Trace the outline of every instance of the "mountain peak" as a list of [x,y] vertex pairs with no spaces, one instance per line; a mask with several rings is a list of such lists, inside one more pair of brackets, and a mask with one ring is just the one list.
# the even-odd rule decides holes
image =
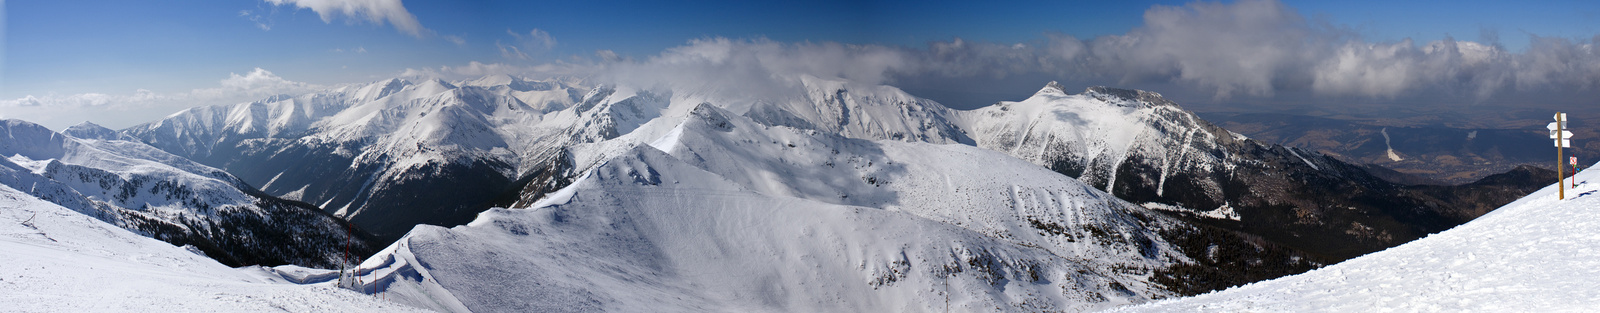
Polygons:
[[369,85],[363,86],[356,91],[356,97],[362,101],[372,101],[389,95],[399,91],[412,84],[411,82],[404,79],[396,78],[391,78],[386,80],[375,82]]
[[20,119],[0,119],[0,132],[9,134],[14,138],[18,136],[30,136],[40,134],[48,134],[54,132],[41,125]]
[[732,129],[733,125],[727,116],[732,114],[709,103],[702,103],[697,105],[691,110],[690,115],[699,118],[708,125],[722,131],[727,131]]
[[1164,98],[1161,94],[1149,91],[1129,89],[1123,89],[1100,86],[1094,86],[1086,89],[1083,95],[1091,97],[1101,101],[1114,102],[1133,102],[1142,107],[1167,106],[1177,107],[1177,104]]
[[388,90],[398,90],[398,89],[411,84],[411,82],[407,80],[399,78],[392,78],[373,84],[376,86],[382,86],[381,89]]
[[61,132],[70,136],[85,139],[98,139],[107,140],[118,139],[119,135],[116,131],[88,121],[70,127]]
[[1044,94],[1052,94],[1064,96],[1068,94],[1065,89],[1059,82],[1055,81],[1050,81],[1040,90],[1035,95]]

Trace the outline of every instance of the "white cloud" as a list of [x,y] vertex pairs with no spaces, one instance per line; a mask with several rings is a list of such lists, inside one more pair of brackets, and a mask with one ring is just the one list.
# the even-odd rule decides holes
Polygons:
[[499,49],[503,58],[518,60],[527,60],[531,58],[519,48],[515,46],[503,44],[497,40],[496,45]]
[[466,44],[466,40],[462,37],[454,35],[446,35],[442,37],[443,39],[459,46]]
[[255,68],[244,75],[229,72],[229,77],[219,81],[221,88],[199,89],[191,91],[191,95],[202,95],[206,93],[257,95],[267,95],[308,91],[321,87],[311,84],[286,80],[262,68]]
[[410,79],[432,79],[436,78],[450,80],[476,78],[484,76],[505,74],[536,78],[541,78],[559,76],[584,76],[591,75],[595,70],[592,65],[578,64],[561,62],[536,65],[518,65],[499,63],[483,63],[471,60],[468,64],[460,66],[443,66],[436,68],[425,68],[419,69],[407,68],[397,76]]
[[[712,90],[758,95],[790,91],[799,76],[837,77],[868,84],[887,84],[926,90],[950,86],[979,91],[1019,84],[1033,91],[1048,80],[1094,85],[1152,89],[1172,95],[1187,95],[1190,102],[1210,97],[1214,103],[1259,99],[1286,99],[1331,105],[1371,100],[1419,103],[1472,103],[1498,97],[1544,96],[1573,98],[1578,94],[1600,92],[1600,39],[1535,38],[1525,52],[1512,53],[1493,42],[1458,41],[1452,38],[1430,42],[1372,42],[1347,28],[1304,17],[1286,5],[1272,0],[1244,0],[1232,3],[1196,2],[1181,6],[1155,6],[1145,13],[1144,24],[1124,34],[1085,39],[1051,32],[1039,40],[1017,43],[971,41],[960,38],[933,42],[922,48],[825,42],[779,42],[763,39],[706,38],[694,40],[642,59],[630,58],[609,50],[598,50],[587,59],[530,66],[472,62],[464,66],[408,69],[405,75],[454,79],[498,73],[534,76],[550,71],[649,88]],[[534,54],[557,44],[539,29],[522,33],[507,30],[516,43],[496,42],[503,58],[513,61],[537,60]],[[959,103],[954,106],[983,105],[988,103]]]
[[251,101],[278,94],[300,94],[326,88],[318,85],[287,80],[261,68],[256,68],[244,74],[230,73],[227,78],[220,80],[218,87],[194,89],[187,92],[159,93],[141,88],[127,94],[88,93],[65,95],[48,94],[41,96],[30,95],[12,100],[0,100],[0,108],[6,108],[13,118],[19,118],[42,124],[55,129],[88,120],[110,127],[124,127],[151,121],[176,111],[193,106],[228,104]]
[[263,0],[274,5],[293,5],[299,8],[312,9],[326,23],[331,23],[335,16],[340,15],[354,19],[364,19],[369,22],[380,25],[387,22],[400,31],[420,38],[431,31],[423,28],[413,15],[403,6],[400,0]]
[[514,60],[532,60],[531,54],[538,54],[550,51],[557,45],[556,40],[548,33],[542,30],[536,28],[525,34],[520,33],[507,29],[506,33],[511,36],[513,40],[511,44],[507,44],[497,40],[496,45],[500,52],[503,58]]
[[611,50],[597,50],[594,55],[599,58],[603,62],[619,62],[623,60],[617,53]]
[[544,50],[550,50],[558,43],[548,32],[535,28],[525,35],[514,32],[508,29],[507,33],[513,36],[519,44],[528,47]]
[[269,24],[270,20],[259,15],[250,10],[241,10],[238,15],[250,21],[257,27],[265,31],[267,30],[271,30],[272,25]]
[[863,83],[897,83],[929,77],[954,77],[980,84],[1012,76],[1043,77],[1092,84],[1132,87],[1159,86],[1184,89],[1190,94],[1210,94],[1214,98],[1271,98],[1281,93],[1316,96],[1337,103],[1339,98],[1379,99],[1448,97],[1453,101],[1479,101],[1501,95],[1536,93],[1572,94],[1600,89],[1600,37],[1578,40],[1535,36],[1526,52],[1510,53],[1496,44],[1447,39],[1421,44],[1406,39],[1398,42],[1371,42],[1349,29],[1305,18],[1284,4],[1269,0],[1245,0],[1232,3],[1195,2],[1179,7],[1156,6],[1146,12],[1143,25],[1127,33],[1083,40],[1062,34],[1047,34],[1043,40],[1020,43],[971,42],[960,38],[929,43],[926,49],[831,43],[783,43],[766,40],[733,40],[721,38],[694,40],[643,61],[624,60],[604,50],[595,53],[605,66],[597,75],[638,83],[681,84],[773,85],[799,74],[844,78]]

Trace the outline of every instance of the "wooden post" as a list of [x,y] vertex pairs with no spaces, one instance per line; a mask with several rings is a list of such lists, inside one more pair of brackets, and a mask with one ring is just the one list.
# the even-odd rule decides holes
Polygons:
[[1555,144],[1558,151],[1558,193],[1559,199],[1564,200],[1565,181],[1563,165],[1560,163],[1564,161],[1563,152],[1564,148],[1562,144],[1563,138],[1562,134],[1563,128],[1563,114],[1557,111],[1556,116],[1556,123],[1557,127]]

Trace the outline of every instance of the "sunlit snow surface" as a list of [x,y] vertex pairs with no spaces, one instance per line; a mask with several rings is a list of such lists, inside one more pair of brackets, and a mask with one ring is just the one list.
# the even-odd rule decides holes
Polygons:
[[1373,312],[1385,311],[1410,312],[1600,312],[1600,288],[1595,285],[1600,276],[1600,172],[1585,172],[1576,175],[1577,187],[1566,191],[1567,200],[1558,200],[1557,186],[1552,185],[1468,223],[1406,244],[1305,273],[1193,297],[1124,308],[1128,312]]
[[326,312],[339,311],[403,312],[418,310],[352,291],[336,288],[329,283],[314,285],[292,284],[268,270],[256,267],[234,269],[180,247],[141,236],[0,184],[0,261],[0,312]]
[[[599,312],[679,311],[880,312],[923,311],[1092,311],[1172,295],[1146,281],[1149,270],[1187,260],[1153,231],[1174,223],[1046,169],[977,147],[852,139],[814,131],[762,125],[712,106],[697,106],[684,117],[656,121],[681,121],[679,125],[652,124],[607,144],[574,147],[580,161],[604,154],[604,160],[568,187],[525,209],[492,209],[467,225],[451,228],[422,225],[362,265],[363,277],[392,300],[437,310]],[[1106,232],[1106,237],[1072,239],[1039,231],[1030,222],[1052,223],[1075,231],[1089,227]]]

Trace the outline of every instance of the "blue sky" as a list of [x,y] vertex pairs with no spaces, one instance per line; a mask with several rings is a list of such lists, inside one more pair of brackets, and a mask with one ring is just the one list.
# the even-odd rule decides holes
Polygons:
[[[330,11],[326,22],[312,6],[345,0],[212,1],[177,0],[165,1],[5,1],[4,55],[0,70],[0,99],[94,94],[111,95],[182,93],[226,85],[230,77],[261,77],[317,86],[370,81],[396,76],[407,70],[480,63],[524,66],[552,62],[594,62],[597,50],[608,50],[640,61],[701,38],[766,39],[781,43],[834,42],[926,50],[930,42],[966,41],[1005,45],[1017,43],[1046,44],[1052,34],[1069,35],[1086,43],[1101,36],[1121,36],[1147,26],[1147,12],[1164,7],[1201,12],[1208,2],[1162,1],[727,1],[391,1],[420,28],[406,29],[406,22]],[[1360,42],[1382,43],[1411,38],[1421,45],[1450,36],[1456,39],[1498,45],[1513,54],[1528,49],[1530,35],[1565,39],[1572,46],[1590,43],[1600,31],[1600,1],[1311,1],[1289,0],[1281,3],[1312,27],[1325,24],[1338,30],[1313,34],[1356,36]],[[1229,82],[1214,83],[1185,76],[1169,80],[1198,88],[1232,88]],[[1257,92],[1243,86],[1237,94],[1271,97],[1292,92]],[[1102,84],[1138,82],[1125,77]],[[1393,93],[1380,90],[1370,94],[1392,97]],[[1020,89],[1037,89],[1037,82]],[[511,47],[522,54],[504,52]]]

